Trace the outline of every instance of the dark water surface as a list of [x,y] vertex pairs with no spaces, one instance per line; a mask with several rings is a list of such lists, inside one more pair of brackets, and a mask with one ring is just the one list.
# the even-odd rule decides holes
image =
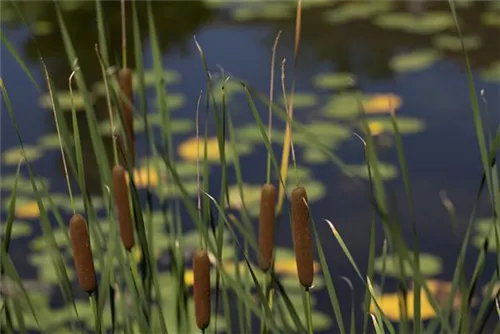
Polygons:
[[[330,24],[322,16],[330,8],[341,8],[342,2],[334,6],[305,9],[298,67],[296,74],[296,91],[318,95],[318,105],[295,110],[296,119],[305,122],[318,121],[336,123],[335,119],[324,114],[321,109],[336,91],[319,89],[313,85],[313,77],[321,73],[349,72],[355,75],[357,84],[363,93],[385,94],[392,93],[400,97],[402,103],[397,115],[417,118],[425,123],[425,129],[419,133],[402,135],[411,179],[421,250],[442,258],[443,270],[433,278],[450,280],[481,176],[481,165],[469,99],[465,64],[460,51],[442,51],[439,59],[432,64],[411,72],[394,72],[389,65],[391,58],[397,54],[435,47],[432,39],[440,33],[419,34],[406,32],[400,29],[384,29],[373,24],[376,14],[365,18]],[[265,94],[268,90],[271,50],[277,31],[283,30],[277,56],[277,69],[283,56],[287,58],[287,72],[290,77],[293,55],[294,17],[273,20],[259,17],[246,21],[232,19],[232,9],[244,5],[233,4],[221,9],[212,9],[202,2],[154,2],[164,66],[181,74],[181,81],[169,87],[169,92],[181,93],[186,97],[183,106],[172,114],[177,118],[194,120],[198,93],[206,88],[206,78],[193,36],[203,48],[212,74],[219,72],[218,64],[235,78],[243,79]],[[357,183],[343,175],[333,163],[309,164],[300,160],[304,151],[299,148],[297,154],[300,165],[307,166],[328,191],[327,195],[312,204],[313,213],[320,232],[332,275],[340,286],[339,295],[347,320],[350,304],[350,292],[338,278],[343,275],[352,280],[356,290],[356,310],[361,310],[362,286],[323,219],[330,219],[343,237],[359,267],[366,269],[370,226],[370,208],[367,196],[368,186],[367,180]],[[482,13],[492,11],[485,2],[472,2],[459,10],[465,34],[478,36],[483,43],[470,51],[476,89],[485,91],[490,116],[484,123],[491,129],[497,128],[500,103],[499,76],[496,80],[484,80],[483,72],[500,59],[499,28],[485,24],[479,19]],[[42,136],[56,133],[51,111],[40,106],[39,93],[6,48],[1,49],[1,76],[9,92],[25,144],[35,145]],[[64,14],[88,85],[102,80],[93,45],[97,42],[95,15],[92,4]],[[39,9],[29,15],[31,22],[51,22],[54,31],[36,38],[57,89],[66,91],[70,71],[51,2],[38,2]],[[2,22],[2,29],[6,37],[24,59],[45,94],[45,84],[35,45],[30,39],[29,31],[20,24]],[[51,191],[66,194],[59,149],[46,150],[32,166],[49,181]],[[265,148],[261,144],[252,154],[241,157],[245,182],[259,185],[265,177]],[[402,178],[387,181],[387,188],[398,204],[403,233],[411,239],[411,217]],[[346,164],[363,164],[364,156],[362,143],[353,135],[339,145],[335,152]],[[103,2],[113,47],[119,58],[120,19],[118,3]],[[255,122],[243,94],[235,94],[229,104],[236,127]],[[1,151],[20,145],[6,110],[1,111]],[[13,244],[13,258],[23,277],[33,277],[33,270],[27,267],[25,255],[15,255],[28,250],[27,239],[20,239]],[[141,6],[141,27],[143,34],[144,67],[150,69],[153,65],[144,6]],[[455,205],[458,224],[454,227],[440,199],[440,191],[444,191]],[[380,160],[398,166],[396,151],[393,145],[387,148],[380,147]],[[319,310],[331,314],[326,288],[318,292]],[[423,13],[448,11],[447,2],[428,2]],[[283,224],[277,242],[281,245],[291,247],[291,234]],[[16,165],[1,164],[1,177],[14,174]],[[174,136],[176,146],[194,135],[194,130]],[[382,229],[377,227],[377,256],[382,253]],[[144,156],[144,136],[139,136],[136,148],[140,157]],[[480,204],[479,217],[487,217],[490,213],[484,199]],[[148,90],[149,108],[154,111],[155,102],[154,87]],[[391,12],[406,12],[406,2],[400,1]],[[2,189],[2,202],[8,201],[9,191]],[[90,138],[82,134],[85,146],[90,148]],[[444,29],[447,34],[456,35],[455,28]],[[275,95],[281,97],[281,89],[277,81]],[[469,263],[466,270],[471,273],[476,263]],[[104,103],[97,111],[105,115],[106,108]],[[389,133],[379,137],[394,140]],[[129,54],[129,63],[134,64],[133,54]],[[219,184],[218,175],[210,183]],[[264,107],[260,114],[267,119]],[[221,171],[214,167],[214,175]],[[281,78],[276,70],[276,81]],[[211,134],[216,134],[212,123]],[[276,153],[282,146],[275,145]],[[2,212],[3,222],[7,212]]]

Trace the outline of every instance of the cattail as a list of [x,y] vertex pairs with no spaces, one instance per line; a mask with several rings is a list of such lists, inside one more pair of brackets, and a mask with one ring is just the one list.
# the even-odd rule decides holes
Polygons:
[[194,255],[193,267],[194,277],[193,291],[194,295],[196,324],[201,331],[207,328],[210,322],[211,309],[210,294],[210,263],[208,253],[206,250],[197,250]]
[[80,214],[74,214],[70,220],[69,231],[72,245],[74,262],[80,287],[89,294],[95,291],[97,286],[96,277],[89,237],[85,220]]
[[115,165],[112,172],[115,205],[116,205],[120,229],[121,238],[125,248],[129,251],[134,245],[134,235],[133,226],[129,202],[129,196],[125,169],[119,165]]
[[259,244],[260,258],[259,263],[260,267],[264,272],[268,270],[271,264],[274,242],[274,232],[275,210],[276,188],[273,184],[267,183],[262,186],[260,207],[259,230]]
[[292,190],[291,199],[291,208],[293,228],[293,239],[298,273],[300,284],[306,288],[311,287],[313,282],[313,258],[311,244],[311,239],[309,225],[309,210],[307,202],[307,194],[304,187],[297,187]]
[[123,117],[128,147],[130,154],[129,156],[131,165],[133,166],[135,162],[134,130],[133,123],[133,113],[132,108],[133,100],[132,71],[128,68],[123,68],[119,70],[118,78],[120,87],[122,94],[126,96],[121,98],[121,109],[123,113]]

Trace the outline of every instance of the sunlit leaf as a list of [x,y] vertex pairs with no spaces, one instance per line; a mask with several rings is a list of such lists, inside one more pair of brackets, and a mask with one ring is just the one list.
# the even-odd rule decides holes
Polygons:
[[494,82],[500,82],[500,61],[496,61],[487,68],[482,71],[481,70],[480,76],[482,80]]
[[500,13],[493,11],[486,11],[488,12],[483,12],[480,17],[481,21],[481,23],[487,26],[498,27],[500,27]]
[[[397,117],[396,120],[400,134],[413,134],[421,132],[425,129],[425,125],[423,121],[416,118],[408,117]],[[390,133],[394,133],[394,129],[390,118],[374,117],[369,119],[369,125],[371,131],[372,129],[375,133],[379,134],[383,132]],[[361,123],[359,126],[361,127]]]
[[[383,163],[379,163],[378,166],[381,178],[384,180],[392,180],[398,176],[398,169],[394,166],[390,164]],[[346,165],[346,169],[354,175],[367,179],[369,179],[369,173],[368,168],[366,164],[361,164],[359,165]]]
[[[32,223],[21,221],[14,221],[12,225],[11,238],[12,239],[16,239],[18,238],[30,236],[32,232],[33,227]],[[3,238],[3,236],[5,232],[3,228],[1,229],[0,230],[0,234]]]
[[430,66],[436,62],[439,58],[439,54],[437,51],[430,49],[423,49],[401,54],[395,56],[390,60],[389,64],[392,69],[397,72],[401,72],[416,71],[424,69]]
[[[423,276],[433,276],[441,273],[442,269],[442,260],[438,257],[434,255],[426,253],[420,253],[419,257],[420,265],[420,274]],[[386,275],[398,277],[400,273],[398,266],[399,266],[399,260],[396,253],[392,255],[387,255],[385,259],[385,269],[384,274]],[[374,265],[374,269],[380,273],[382,273],[384,257],[380,257],[375,260]],[[404,261],[405,267],[404,269],[407,276],[413,276],[413,269],[410,264],[406,261]]]
[[453,16],[448,12],[427,12],[423,15],[419,16],[408,13],[386,13],[378,16],[374,19],[374,23],[379,26],[384,28],[402,30],[410,33],[423,34],[429,34],[436,33],[455,26]]
[[45,36],[49,35],[53,33],[55,28],[54,24],[50,21],[39,20],[32,23],[31,28],[34,34],[38,36]]
[[325,12],[323,17],[326,22],[335,23],[345,23],[354,20],[359,20],[366,19],[374,15],[391,10],[394,4],[392,2],[384,1],[367,1],[361,2],[346,3],[339,7],[330,10]]
[[[187,161],[195,162],[198,160],[203,161],[204,157],[205,143],[205,139],[203,138],[198,139],[194,137],[183,142],[179,145],[177,150],[180,157]],[[207,160],[210,162],[220,162],[219,142],[217,137],[206,138],[207,154]],[[249,153],[252,151],[252,147],[249,143],[236,143],[236,146],[239,157]],[[225,153],[227,162],[230,162],[233,158],[229,143],[226,143]]]
[[[54,92],[54,99],[57,99],[59,106],[60,110],[65,111],[72,111],[72,102],[76,110],[83,110],[85,106],[85,96],[77,91],[73,91],[73,101],[71,100],[71,96],[69,91],[61,91],[57,92]],[[52,101],[50,96],[48,93],[39,98],[39,103],[41,107],[51,110],[52,108]],[[94,103],[94,97],[88,92],[88,96],[90,100],[89,103]]]
[[324,73],[316,75],[313,79],[313,84],[317,87],[323,89],[340,89],[349,87],[353,86],[354,82],[354,75],[350,73],[345,73],[339,72],[341,73]]
[[463,36],[463,40],[454,35],[445,34],[439,35],[434,38],[433,43],[440,49],[448,50],[457,52],[462,50],[462,41],[466,50],[474,50],[480,48],[482,45],[482,41],[480,37],[475,35],[469,36]]
[[[20,147],[14,147],[4,151],[1,156],[1,160],[2,164],[9,165],[17,165],[22,157],[22,152]],[[24,149],[27,159],[31,162],[35,161],[43,156],[43,150],[35,146],[24,145]]]
[[[316,94],[308,93],[302,93],[296,92],[298,93],[294,93],[293,100],[293,104],[294,108],[303,108],[314,107],[318,102],[318,97]],[[283,96],[280,98],[280,102],[283,106],[285,105]],[[287,95],[287,98],[290,99],[290,95]]]

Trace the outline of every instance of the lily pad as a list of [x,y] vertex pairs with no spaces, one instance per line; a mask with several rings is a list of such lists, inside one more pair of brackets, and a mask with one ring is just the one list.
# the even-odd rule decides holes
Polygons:
[[304,151],[304,152],[302,157],[304,161],[312,164],[321,163],[325,163],[329,161],[329,157],[322,151],[318,149],[314,148],[309,148]]
[[237,6],[231,11],[231,15],[234,21],[246,21],[258,19],[273,20],[288,19],[293,18],[294,14],[293,7],[286,3],[281,3],[277,2],[275,3],[256,3],[252,4],[248,3],[244,6]]
[[365,1],[359,2],[348,3],[325,12],[323,16],[326,22],[335,23],[346,23],[350,21],[366,19],[376,14],[386,12],[391,10],[394,4],[392,2],[384,1]]
[[453,28],[455,24],[453,17],[449,12],[428,12],[421,16],[417,16],[410,13],[385,13],[375,18],[374,23],[382,28],[402,30],[406,32],[418,34],[431,34],[440,32],[449,28]]
[[500,61],[497,61],[489,66],[488,68],[482,71],[481,70],[480,76],[482,80],[493,82],[500,82]]
[[[72,98],[69,91],[59,91],[54,93],[54,99],[58,101],[59,108],[63,111],[72,111],[72,105],[74,105],[75,110],[82,110],[85,106],[85,98],[84,94],[74,90]],[[52,110],[52,101],[50,96],[48,93],[40,97],[39,102],[40,106],[47,109]],[[93,104],[94,102],[94,97],[90,92],[86,95],[89,99],[88,103]]]
[[224,90],[225,100],[226,104],[229,103],[234,96],[239,93],[244,93],[243,89],[241,85],[235,81],[230,79],[224,82],[220,78],[213,83],[212,91],[213,99],[210,95],[210,102],[212,105],[214,98],[216,105],[220,108],[222,104],[222,89],[224,86]]
[[[30,179],[22,177],[20,177],[17,186],[17,190],[18,194],[31,194],[34,192],[32,184]],[[16,177],[15,173],[10,175],[3,175],[1,178],[0,189],[5,190],[9,190],[9,191],[13,189],[15,184]],[[49,184],[48,179],[44,178],[35,178],[35,185],[39,188],[37,189],[43,188],[47,188],[48,190]]]
[[[12,239],[18,239],[18,238],[30,236],[32,232],[32,224],[28,222],[20,221],[15,221],[12,223],[11,238]],[[2,227],[3,226],[0,230],[1,234],[0,234],[2,238],[5,237],[5,227],[6,227],[5,223],[2,223]]]
[[351,87],[354,85],[355,81],[354,75],[350,73],[344,73],[341,72],[337,73],[324,73],[316,75],[313,79],[313,84],[317,87],[323,89],[339,89]]
[[[183,107],[186,102],[186,99],[184,95],[179,93],[169,93],[165,99],[167,108],[171,111],[179,109]],[[158,110],[160,107],[156,99],[153,100],[155,101],[151,101],[150,104],[154,104]]]
[[[17,165],[22,157],[22,151],[20,147],[14,147],[4,151],[1,156],[1,160],[2,164],[9,165]],[[29,162],[32,162],[42,157],[44,152],[43,150],[35,146],[27,145],[23,145],[26,157]]]
[[400,54],[395,56],[390,60],[389,64],[392,69],[397,72],[401,72],[416,71],[421,70],[427,68],[433,64],[438,60],[440,56],[438,52],[434,50],[430,49],[421,49],[408,53]]
[[[172,134],[181,134],[193,131],[195,127],[194,121],[190,119],[175,118],[170,120],[170,130]],[[141,133],[145,131],[145,124],[142,118],[134,118],[134,133]],[[98,125],[102,135],[107,135],[111,134],[111,126],[109,121],[103,121]],[[159,115],[155,113],[148,117],[148,126],[161,126],[161,119]]]
[[459,37],[452,35],[438,35],[433,40],[434,44],[440,49],[454,51],[459,52],[457,51],[462,51],[462,41],[466,50],[476,50],[482,46],[482,39],[478,36],[464,36],[462,40]]
[[[416,118],[410,117],[396,117],[396,121],[400,134],[413,134],[421,132],[425,129],[425,123],[421,120]],[[394,133],[394,130],[391,119],[387,117],[371,117],[369,120],[371,124],[376,124],[377,130],[388,133]],[[361,129],[361,124],[359,126]]]
[[[215,163],[220,163],[221,156],[219,150],[219,143],[217,137],[203,138],[197,139],[196,137],[192,137],[183,142],[179,145],[177,150],[180,157],[189,162],[195,162],[199,159],[202,162],[205,158],[205,141],[207,148],[207,154],[206,158],[208,162]],[[248,143],[240,142],[235,144],[236,150],[238,154],[238,157],[251,153],[253,146]],[[232,163],[234,158],[233,151],[230,144],[226,142],[225,150],[226,163]]]
[[483,12],[480,17],[481,21],[481,23],[487,26],[496,27],[500,27],[500,14],[499,12],[491,11],[486,11],[488,12]]
[[[442,260],[438,257],[434,255],[426,253],[422,253],[419,255],[420,267],[420,274],[425,277],[437,275],[441,273],[443,265]],[[398,254],[388,254],[385,259],[385,268],[383,266],[384,258],[379,256],[374,263],[374,268],[378,273],[388,275],[388,276],[399,277],[399,263]],[[404,267],[405,274],[411,277],[414,273],[412,267],[408,262],[409,261],[404,261],[405,269]],[[382,272],[383,267],[385,270],[386,271]]]
[[54,28],[54,24],[50,21],[45,21],[41,20],[39,21],[35,21],[31,26],[31,28],[34,34],[38,36],[47,36],[54,32],[55,26]]
[[493,225],[497,222],[495,222],[494,218],[484,218],[478,219],[475,223],[475,234],[472,240],[472,244],[477,248],[481,249],[485,246],[485,242],[487,242],[488,250],[490,252],[497,252],[497,241],[495,229]]
[[[237,136],[239,140],[245,141],[249,141],[255,143],[264,144],[264,138],[260,129],[257,125],[253,124],[249,124],[239,128],[235,131]],[[272,135],[271,140],[273,143],[277,142],[282,144],[285,133],[284,131],[276,129],[272,129]],[[266,135],[268,135],[267,128],[266,129]]]
[[[394,179],[398,176],[398,172],[397,168],[392,165],[384,163],[379,162],[378,166],[381,178],[386,181]],[[351,173],[357,176],[362,178],[369,179],[368,168],[366,164],[361,164],[359,165],[346,165],[346,169]],[[373,166],[371,166],[372,177],[374,172],[373,170]]]
[[39,138],[38,143],[41,148],[46,149],[60,149],[59,137],[58,137],[57,133],[52,133],[43,136]]
[[361,113],[361,108],[360,103],[362,103],[364,98],[359,94],[348,92],[336,94],[331,98],[329,100],[322,109],[322,113],[325,115],[330,116],[341,119],[350,119],[358,117]]
[[[316,94],[308,93],[295,93],[293,99],[293,103],[294,109],[297,108],[306,108],[315,106],[318,102],[318,97]],[[285,104],[284,99],[282,96],[280,99],[280,103],[284,106]],[[286,102],[288,103],[291,96],[289,93],[287,96],[288,101]]]

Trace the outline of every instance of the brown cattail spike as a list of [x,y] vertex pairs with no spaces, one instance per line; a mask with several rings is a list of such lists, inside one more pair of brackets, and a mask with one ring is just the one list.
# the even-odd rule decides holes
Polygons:
[[210,322],[211,309],[210,290],[210,262],[207,250],[197,250],[194,255],[193,265],[194,279],[193,291],[194,295],[196,324],[201,331],[207,328]]
[[74,262],[80,287],[89,294],[95,291],[97,286],[96,277],[89,237],[85,220],[80,214],[74,214],[70,221],[69,228],[69,232],[72,245]]
[[121,109],[123,113],[123,117],[125,129],[125,133],[127,138],[127,143],[130,154],[128,155],[132,167],[135,163],[135,154],[134,137],[133,116],[133,112],[132,108],[133,102],[132,72],[129,68],[122,68],[119,72],[119,83],[122,94],[124,95],[121,100]]
[[275,213],[276,187],[272,184],[268,183],[263,185],[261,192],[260,212],[259,223],[259,246],[260,256],[259,263],[261,270],[266,271],[268,270],[271,264],[274,244],[274,229]]
[[307,194],[304,187],[297,187],[292,190],[291,199],[291,208],[293,228],[293,236],[295,253],[299,280],[302,286],[306,288],[311,288],[313,281],[313,260],[309,222],[309,210],[307,202]]
[[119,165],[115,165],[112,172],[114,192],[114,198],[118,216],[121,237],[124,247],[129,251],[134,245],[134,233],[129,201],[129,195],[125,169]]

